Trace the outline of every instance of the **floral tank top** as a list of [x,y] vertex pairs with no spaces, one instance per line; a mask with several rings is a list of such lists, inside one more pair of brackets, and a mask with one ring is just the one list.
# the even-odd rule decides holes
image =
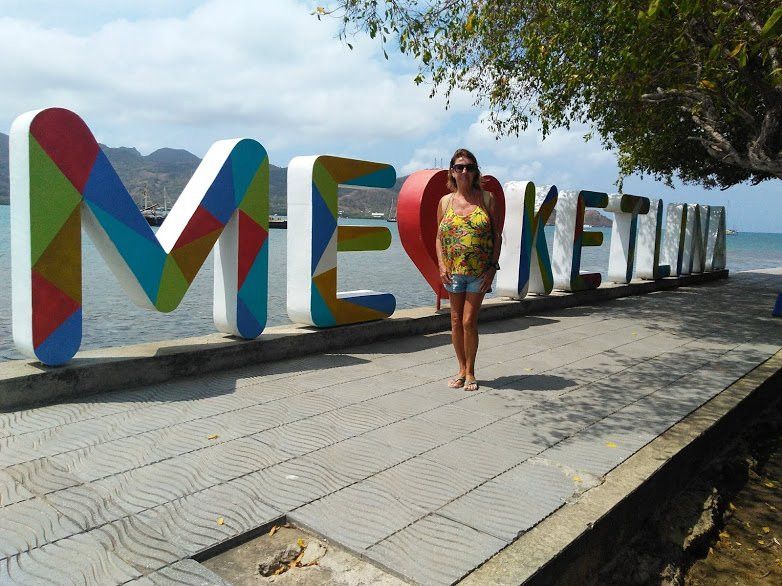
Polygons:
[[442,252],[446,266],[451,274],[477,276],[485,273],[491,260],[493,251],[493,242],[492,223],[487,211],[478,205],[470,214],[463,216],[456,214],[450,204],[450,199],[448,207],[439,226],[438,235],[440,239]]

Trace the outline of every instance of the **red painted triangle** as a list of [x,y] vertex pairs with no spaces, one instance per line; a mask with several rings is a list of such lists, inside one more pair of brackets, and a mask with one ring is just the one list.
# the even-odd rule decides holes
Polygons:
[[80,117],[71,111],[60,108],[52,108],[43,111],[36,115],[30,127],[30,133],[61,171],[81,194],[83,192],[98,153],[100,147],[89,129]]
[[199,206],[187,224],[174,246],[174,251],[178,248],[186,245],[216,230],[221,230],[224,226],[220,221],[202,206]]
[[238,288],[241,288],[246,277],[249,272],[258,253],[266,241],[269,233],[241,210],[239,210],[239,234],[238,267]]
[[42,343],[64,322],[76,311],[80,308],[80,303],[74,300],[57,287],[34,270],[31,272],[32,278],[33,338],[33,346],[37,348]]

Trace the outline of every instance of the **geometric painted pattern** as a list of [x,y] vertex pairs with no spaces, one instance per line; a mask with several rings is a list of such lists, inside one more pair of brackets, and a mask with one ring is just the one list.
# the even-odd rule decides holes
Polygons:
[[584,230],[585,207],[604,208],[608,205],[608,197],[606,193],[583,190],[573,191],[568,190],[559,192],[553,252],[554,287],[560,290],[572,292],[599,288],[601,281],[601,273],[580,273],[582,250],[584,246],[600,246],[604,240],[602,232]]
[[176,308],[216,243],[214,317],[218,330],[247,338],[258,337],[266,325],[268,273],[268,157],[264,148],[252,139],[237,139],[214,143],[157,233],[153,232],[83,120],[69,110],[52,108],[23,114],[13,123],[10,140],[11,182],[13,329],[15,343],[23,353],[48,365],[61,365],[72,358],[80,346],[82,331],[81,230],[85,230],[132,300],[140,306],[168,313]]
[[636,250],[636,243],[638,232],[638,214],[648,214],[650,210],[650,198],[625,194],[609,194],[608,199],[607,211],[613,212],[614,216],[612,227],[609,258],[608,277],[608,282],[625,283],[630,283],[633,274]]
[[293,158],[288,167],[287,295],[288,314],[292,321],[320,327],[325,327],[383,319],[391,315],[396,307],[395,297],[391,294],[365,290],[337,293],[337,251],[385,250],[389,247],[391,240],[390,231],[386,227],[338,226],[338,186],[345,185],[384,188],[393,187],[397,175],[391,165],[360,160],[322,155]]
[[520,299],[524,298],[528,292],[547,295],[551,293],[553,286],[553,277],[544,228],[557,202],[558,192],[556,186],[537,189],[532,181],[506,182],[508,217],[505,227],[500,263],[505,268],[498,273],[497,280],[498,296]]

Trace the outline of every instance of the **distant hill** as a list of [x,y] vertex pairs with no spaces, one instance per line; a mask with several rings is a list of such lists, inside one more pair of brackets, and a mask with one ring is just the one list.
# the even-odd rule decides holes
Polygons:
[[[139,206],[143,205],[145,190],[152,203],[162,207],[164,203],[164,194],[172,204],[182,191],[201,161],[196,155],[182,149],[161,148],[146,156],[141,155],[135,148],[100,145],[122,181]],[[355,187],[341,187],[339,191],[340,210],[346,217],[369,218],[374,213],[388,214],[395,207],[398,194],[406,177],[399,177],[393,187],[387,190]],[[285,215],[287,208],[287,169],[270,165],[270,212]],[[8,154],[8,135],[0,133],[0,204],[9,204]],[[611,226],[611,220],[596,210],[586,210],[585,223],[594,226]]]

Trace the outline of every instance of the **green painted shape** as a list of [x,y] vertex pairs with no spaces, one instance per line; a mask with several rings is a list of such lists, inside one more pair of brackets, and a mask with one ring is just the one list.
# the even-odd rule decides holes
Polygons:
[[385,250],[389,248],[391,243],[391,233],[387,228],[382,231],[374,231],[363,236],[360,236],[343,241],[338,238],[338,252],[361,251],[373,251]]
[[158,311],[166,313],[175,310],[187,291],[189,284],[173,257],[170,254],[165,261],[161,278],[161,282],[155,305]]
[[244,196],[240,203],[239,208],[258,224],[268,230],[269,212],[269,163],[267,157],[258,169],[250,183]]
[[31,260],[34,265],[67,221],[73,211],[82,202],[82,195],[59,169],[31,134],[29,138],[30,176],[30,214]]
[[318,189],[322,198],[331,212],[333,217],[336,219],[338,215],[338,185],[324,166],[317,160],[313,166],[312,176],[312,180],[314,184]]

